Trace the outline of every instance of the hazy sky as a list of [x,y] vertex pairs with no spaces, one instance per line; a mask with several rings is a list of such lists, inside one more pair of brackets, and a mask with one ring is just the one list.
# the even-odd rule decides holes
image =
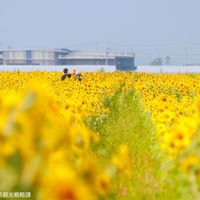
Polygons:
[[154,58],[159,56],[164,58],[168,55],[172,57],[172,62],[176,63],[180,62],[184,63],[187,58],[187,62],[200,63],[200,0],[0,0],[0,48],[8,48],[9,45],[12,48],[53,48],[86,49],[97,50],[109,48],[115,50],[131,50],[135,52],[138,64],[147,64]]

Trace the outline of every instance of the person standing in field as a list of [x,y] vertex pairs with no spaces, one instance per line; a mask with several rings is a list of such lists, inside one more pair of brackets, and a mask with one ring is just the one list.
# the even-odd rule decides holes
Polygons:
[[71,78],[72,74],[68,73],[68,68],[64,68],[63,73],[64,71],[64,73],[61,78],[61,81],[63,81],[67,78]]

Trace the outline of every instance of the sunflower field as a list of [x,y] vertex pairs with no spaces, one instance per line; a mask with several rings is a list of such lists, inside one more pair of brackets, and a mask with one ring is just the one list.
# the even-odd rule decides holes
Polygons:
[[48,200],[89,200],[136,199],[147,200],[151,199],[192,200],[200,200],[200,74],[155,74],[115,72],[111,73],[102,72],[94,73],[83,73],[83,81],[78,81],[72,77],[61,81],[61,73],[55,72],[0,72],[0,199],[25,199]]

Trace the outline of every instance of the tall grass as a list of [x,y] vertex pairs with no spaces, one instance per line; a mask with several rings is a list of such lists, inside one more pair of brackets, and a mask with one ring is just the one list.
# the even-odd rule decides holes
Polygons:
[[[153,125],[149,114],[145,113],[140,103],[140,99],[135,95],[134,88],[123,94],[120,89],[116,93],[116,95],[111,98],[107,98],[103,103],[111,110],[110,114],[89,120],[89,126],[100,134],[100,142],[93,145],[93,149],[100,158],[101,156],[101,162],[106,164],[111,158],[113,153],[116,152],[121,144],[126,144],[129,148],[131,156],[132,168],[131,175],[122,182],[122,180],[116,178],[112,186],[113,188],[113,195],[110,196],[110,199],[135,199],[139,200],[160,199],[175,199],[182,199],[186,200],[193,199],[189,182],[170,159],[167,158],[160,148],[158,139],[156,137],[155,129]],[[119,189],[122,184],[127,190],[126,196],[120,195]]]

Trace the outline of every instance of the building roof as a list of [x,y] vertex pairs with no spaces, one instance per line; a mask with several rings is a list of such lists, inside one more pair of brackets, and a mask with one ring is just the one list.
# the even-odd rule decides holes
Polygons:
[[37,48],[39,49],[35,48],[31,48],[29,49],[6,49],[0,50],[0,52],[10,52],[17,51],[15,52],[20,51],[42,51],[55,52],[59,52],[57,53],[61,52],[65,52],[68,53],[72,52],[68,49],[60,48],[62,49],[41,49]]
[[116,57],[135,57],[135,54],[130,52],[122,52],[106,51],[71,51],[69,54],[65,55],[61,55],[60,54],[59,59],[104,59],[108,58],[113,59]]

